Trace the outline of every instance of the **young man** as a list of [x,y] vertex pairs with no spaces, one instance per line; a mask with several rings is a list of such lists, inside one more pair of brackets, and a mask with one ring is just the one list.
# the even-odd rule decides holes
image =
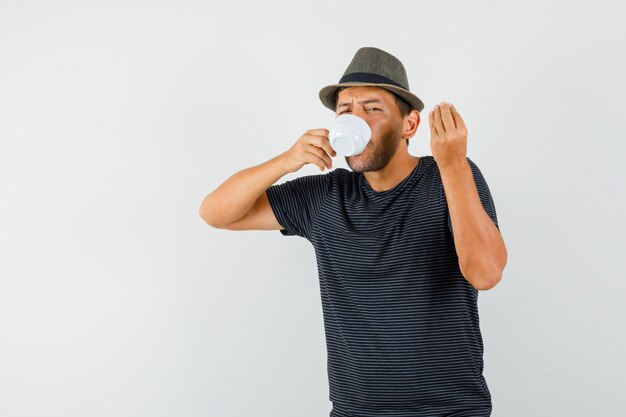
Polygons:
[[397,58],[377,48],[365,47],[358,50],[339,83],[324,87],[320,92],[321,102],[338,116],[349,112],[367,121],[373,136],[362,153],[344,158],[351,170],[341,168],[322,174],[304,176],[278,185],[274,183],[288,172],[295,172],[308,163],[330,169],[336,152],[331,148],[327,129],[313,129],[304,133],[290,149],[266,162],[235,173],[204,199],[200,210],[202,218],[211,226],[233,230],[279,230],[284,236],[303,236],[313,244],[317,258],[328,356],[329,398],[334,404],[330,416],[478,417],[491,415],[492,406],[490,393],[483,375],[483,348],[477,305],[478,290],[492,289],[500,280],[507,256],[490,190],[477,165],[466,156],[467,129],[457,109],[442,102],[429,113],[432,155],[417,157],[408,154],[408,140],[416,133],[424,103],[409,91],[404,67]]

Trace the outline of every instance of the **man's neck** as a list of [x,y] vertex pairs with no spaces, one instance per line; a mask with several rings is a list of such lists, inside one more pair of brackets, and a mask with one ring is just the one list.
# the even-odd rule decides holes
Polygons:
[[382,192],[393,188],[409,176],[419,163],[420,157],[413,156],[405,152],[397,152],[383,169],[376,171],[363,172],[363,175],[372,189],[377,192]]

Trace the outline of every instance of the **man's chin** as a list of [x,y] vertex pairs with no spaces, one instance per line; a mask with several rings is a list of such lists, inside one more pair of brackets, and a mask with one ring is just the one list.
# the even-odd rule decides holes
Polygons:
[[346,162],[349,167],[350,167],[352,171],[357,172],[363,172],[364,170],[363,168],[367,165],[366,161],[361,159],[361,158],[362,153],[357,155],[345,157]]
[[366,157],[367,149],[367,148],[360,153],[355,155],[347,156],[345,158],[346,162],[352,161],[356,161],[363,160],[364,157]]

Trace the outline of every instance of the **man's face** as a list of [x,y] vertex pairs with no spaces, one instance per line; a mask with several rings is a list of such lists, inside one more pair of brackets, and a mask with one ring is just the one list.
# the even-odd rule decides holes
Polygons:
[[400,143],[405,140],[401,137],[403,120],[392,93],[382,88],[369,86],[363,87],[349,87],[339,92],[336,109],[336,117],[342,114],[350,113],[364,119],[370,127],[372,132],[371,139],[361,154],[345,157],[346,162],[352,171],[359,172],[377,171],[385,167],[396,152]]

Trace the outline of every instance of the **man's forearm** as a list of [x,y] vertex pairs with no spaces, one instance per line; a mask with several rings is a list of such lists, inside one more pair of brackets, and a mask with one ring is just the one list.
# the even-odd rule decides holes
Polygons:
[[454,241],[461,271],[466,279],[477,289],[483,290],[492,288],[500,279],[507,260],[507,253],[503,239],[498,229],[484,209],[480,200],[471,169],[468,162],[464,161],[440,167],[441,176],[451,220],[454,237]]
[[261,164],[241,170],[231,176],[203,199],[200,209],[200,216],[208,223],[212,225],[226,225],[238,221],[246,215],[257,199],[265,190],[276,182],[287,173],[282,161],[282,154]]

